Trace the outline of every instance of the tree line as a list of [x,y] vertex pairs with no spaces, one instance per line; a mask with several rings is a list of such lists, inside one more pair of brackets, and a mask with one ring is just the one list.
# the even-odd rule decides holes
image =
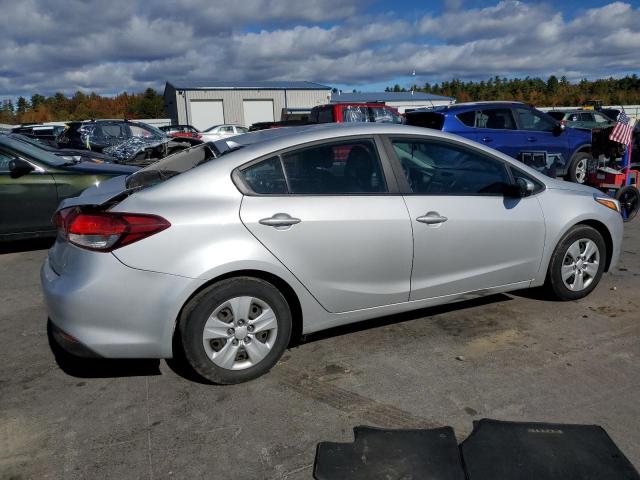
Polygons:
[[82,120],[97,118],[162,118],[166,117],[163,97],[152,88],[148,88],[144,92],[131,94],[126,92],[112,97],[101,96],[93,92],[88,94],[78,91],[69,98],[62,93],[57,93],[48,97],[38,94],[33,94],[29,100],[20,96],[15,103],[11,100],[4,100],[0,105],[0,123],[8,124],[35,123],[55,121]]
[[590,81],[584,79],[576,83],[569,82],[565,76],[558,77],[551,75],[547,80],[529,77],[508,79],[496,76],[486,81],[462,81],[458,79],[431,84],[427,83],[422,86],[415,85],[409,89],[404,88],[397,84],[393,87],[387,87],[386,91],[400,92],[409,90],[453,97],[459,102],[476,101],[507,100],[521,101],[540,107],[567,106],[578,106],[589,100],[602,100],[604,105],[635,105],[640,104],[640,79],[637,74],[620,78],[609,78]]
[[[420,86],[416,85],[406,88],[399,86],[387,87],[386,91],[400,92],[411,90],[453,97],[459,102],[487,100],[510,100],[521,101],[542,107],[565,106],[578,106],[589,100],[602,100],[605,105],[621,105],[640,104],[640,79],[637,74],[620,78],[609,78],[590,81],[584,79],[576,83],[569,82],[565,76],[558,78],[552,74],[547,80],[529,77],[508,79],[497,76],[485,81],[462,81],[458,79]],[[36,93],[29,98],[19,97],[15,103],[11,100],[4,100],[0,105],[0,123],[11,124],[90,119],[95,118],[166,118],[163,97],[151,87],[140,93],[124,93],[111,97],[101,96],[93,92],[88,94],[79,91],[70,97],[58,92],[48,97]]]

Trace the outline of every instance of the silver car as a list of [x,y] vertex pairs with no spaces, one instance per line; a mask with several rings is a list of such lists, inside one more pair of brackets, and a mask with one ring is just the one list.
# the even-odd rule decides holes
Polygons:
[[231,124],[224,124],[222,125],[215,125],[207,129],[200,132],[201,138],[204,142],[220,140],[221,139],[235,136],[247,133],[248,129],[243,126]]
[[71,352],[106,357],[170,357],[180,353],[200,375],[216,383],[238,383],[262,375],[275,365],[292,337],[362,320],[495,293],[542,286],[562,300],[576,300],[590,293],[619,258],[623,227],[618,202],[584,185],[550,179],[496,151],[441,131],[391,124],[331,124],[261,131],[194,147],[166,158],[130,176],[114,178],[62,203],[57,213],[58,238],[42,268],[42,283],[53,335]]

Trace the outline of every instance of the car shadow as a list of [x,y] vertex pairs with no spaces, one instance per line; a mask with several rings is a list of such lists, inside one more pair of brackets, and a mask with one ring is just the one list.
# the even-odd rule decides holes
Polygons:
[[[110,359],[77,357],[65,351],[49,333],[49,344],[57,364],[68,375],[80,378],[105,378],[161,375],[159,359]],[[305,344],[362,331],[369,330],[393,324],[405,322],[427,317],[435,316],[453,311],[462,310],[512,300],[507,294],[496,294],[489,296],[401,313],[358,322],[325,330],[296,339],[292,339],[288,348],[292,348]],[[174,338],[174,358],[165,360],[168,367],[177,375],[192,382],[209,385],[216,385],[197,374],[185,360],[178,342]]]
[[482,297],[431,307],[386,316],[357,322],[346,325],[335,327],[303,336],[300,341],[294,343],[290,343],[290,348],[303,344],[310,343],[330,338],[368,330],[390,325],[419,319],[425,317],[430,317],[454,311],[513,300],[511,296],[504,294],[495,294]]
[[0,254],[7,254],[49,249],[55,241],[55,238],[46,237],[48,238],[39,238],[15,241],[0,242]]
[[532,288],[514,291],[509,292],[509,294],[518,297],[530,299],[535,300],[553,302],[558,302],[560,303],[564,301],[554,296],[546,289],[541,287]]

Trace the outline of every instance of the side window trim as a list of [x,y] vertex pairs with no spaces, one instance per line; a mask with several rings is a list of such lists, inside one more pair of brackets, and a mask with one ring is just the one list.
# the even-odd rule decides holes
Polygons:
[[516,183],[511,168],[514,168],[510,163],[506,162],[502,159],[475,147],[449,140],[435,137],[420,137],[413,135],[392,135],[384,134],[382,138],[385,150],[391,162],[397,180],[400,193],[404,196],[469,196],[473,197],[478,196],[502,196],[498,194],[440,194],[413,192],[403,170],[400,160],[396,154],[393,147],[392,138],[405,140],[426,141],[451,145],[455,147],[459,147],[466,148],[472,151],[476,151],[485,156],[501,164],[511,184]]
[[[233,170],[231,176],[233,182],[243,195],[252,196],[267,196],[272,197],[295,196],[385,196],[402,195],[398,177],[394,169],[392,161],[387,152],[387,147],[380,135],[355,135],[314,141],[296,145],[274,152],[269,153],[244,163]],[[382,171],[387,188],[387,192],[357,193],[342,193],[312,194],[290,193],[289,181],[283,161],[282,156],[290,152],[330,143],[354,141],[370,140],[376,148]],[[242,171],[254,165],[274,157],[279,158],[287,186],[287,193],[265,194],[255,193],[243,178]]]

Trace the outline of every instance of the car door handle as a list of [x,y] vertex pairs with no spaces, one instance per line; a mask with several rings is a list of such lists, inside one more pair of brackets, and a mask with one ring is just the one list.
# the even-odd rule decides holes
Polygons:
[[426,215],[422,216],[416,218],[416,221],[429,225],[440,224],[446,222],[449,218],[442,216],[437,212],[430,211]]
[[259,220],[259,223],[263,225],[275,227],[288,227],[301,222],[302,221],[298,218],[291,217],[289,214],[283,213],[278,213],[270,217]]
[[481,140],[486,143],[488,143],[492,142],[493,139],[490,137],[483,137]]
[[526,139],[530,142],[535,142],[538,140],[534,137],[529,137]]

